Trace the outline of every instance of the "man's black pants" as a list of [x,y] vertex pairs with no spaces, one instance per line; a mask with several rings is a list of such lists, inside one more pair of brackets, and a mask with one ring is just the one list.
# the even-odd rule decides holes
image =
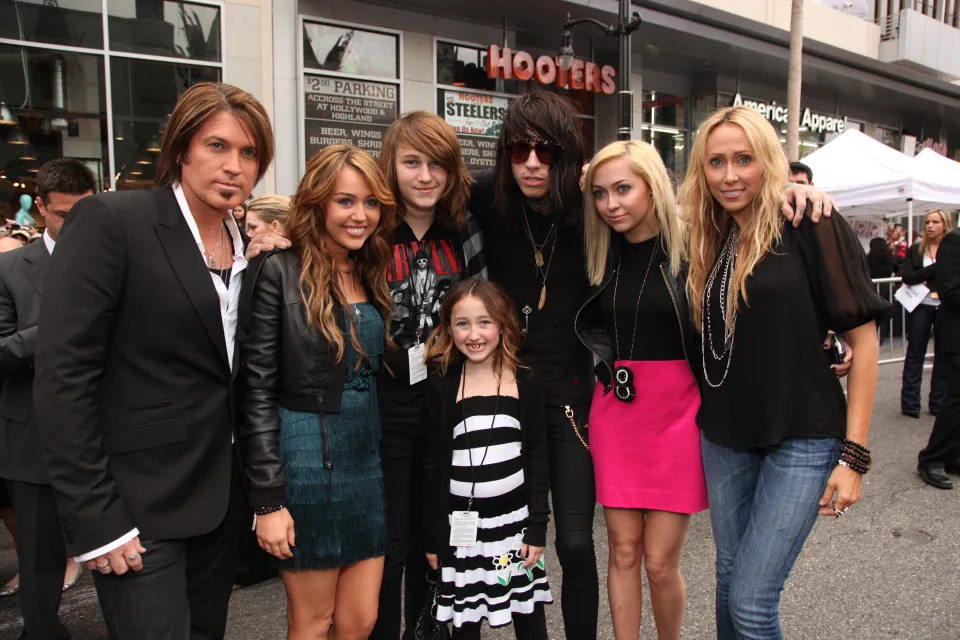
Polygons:
[[140,540],[147,552],[142,555],[143,569],[138,573],[129,572],[121,576],[93,573],[101,608],[111,640],[219,640],[224,637],[229,603],[238,556],[239,526],[250,526],[253,518],[246,504],[237,464],[234,460],[231,491],[226,516],[219,526],[209,533],[191,538],[175,540]]
[[938,412],[927,446],[919,455],[919,463],[925,465],[937,461],[960,468],[960,353],[950,353],[939,351],[936,355],[936,366],[942,373],[946,388],[946,397]]
[[16,481],[7,481],[19,527],[19,535],[17,553],[20,581],[19,601],[27,637],[31,640],[61,640],[69,637],[69,633],[59,620],[58,614],[64,581],[66,554],[54,493],[52,486]]

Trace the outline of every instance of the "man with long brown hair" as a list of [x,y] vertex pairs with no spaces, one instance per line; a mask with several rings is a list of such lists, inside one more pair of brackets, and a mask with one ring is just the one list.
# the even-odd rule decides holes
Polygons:
[[246,199],[271,162],[274,151],[272,128],[263,106],[250,94],[226,84],[201,83],[190,88],[177,103],[165,128],[154,189],[104,194],[83,199],[70,212],[50,265],[40,312],[36,370],[37,421],[50,479],[57,496],[67,550],[92,569],[110,639],[208,639],[223,638],[240,524],[247,520],[234,440],[232,383],[238,363],[234,356],[239,294],[244,268],[244,239],[230,211]]

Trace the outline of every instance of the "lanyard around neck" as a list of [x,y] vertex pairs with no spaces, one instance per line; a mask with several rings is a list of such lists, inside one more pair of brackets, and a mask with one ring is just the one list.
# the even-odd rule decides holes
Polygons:
[[[472,482],[468,504],[467,511],[471,510],[475,495],[475,489],[478,470],[478,467],[473,465],[472,455],[472,451],[469,440],[469,429],[467,423],[467,415],[465,406],[467,397],[465,392],[466,374],[466,362],[464,366],[461,379],[461,405],[464,430],[464,437],[467,445],[468,457],[471,469]],[[488,452],[496,419],[500,396],[500,389],[501,379],[498,375],[497,392],[493,414],[488,432],[488,436],[486,444],[484,448],[483,455],[478,466],[482,467]]]

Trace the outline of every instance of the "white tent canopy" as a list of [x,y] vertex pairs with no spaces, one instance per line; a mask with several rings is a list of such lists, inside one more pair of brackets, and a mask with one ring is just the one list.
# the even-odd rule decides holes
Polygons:
[[[920,210],[942,206],[951,207],[960,205],[960,179],[950,176],[950,170],[938,163],[936,171],[928,167],[934,162],[926,156],[923,160],[912,158],[854,129],[850,129],[802,160],[813,169],[816,187],[829,193],[835,198],[845,217],[872,216],[896,217],[912,213],[913,208]],[[957,166],[960,172],[960,164],[941,158]]]
[[[926,188],[926,184],[933,183],[937,185],[937,192],[933,194],[921,194],[921,199],[932,198],[938,198],[955,205],[960,203],[957,198],[960,197],[960,163],[941,155],[929,148],[925,148],[913,158],[916,175],[921,176],[921,180],[918,184],[918,188]],[[947,192],[947,186],[952,186],[952,193]],[[945,193],[949,193],[950,197],[945,197]]]
[[850,129],[802,160],[813,170],[816,186],[835,198],[845,218],[872,218],[877,225],[881,219],[907,215],[907,238],[912,240],[914,210],[923,211],[938,207],[954,208],[960,205],[960,181],[953,167],[945,164],[960,165],[945,158],[931,158],[925,149],[918,157],[910,157],[854,129]]

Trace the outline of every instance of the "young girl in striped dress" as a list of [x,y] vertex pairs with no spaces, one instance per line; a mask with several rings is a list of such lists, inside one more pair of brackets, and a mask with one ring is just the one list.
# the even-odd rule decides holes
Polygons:
[[440,592],[435,613],[439,622],[452,622],[454,639],[479,639],[483,619],[494,628],[513,623],[518,640],[547,639],[543,604],[553,602],[542,559],[549,510],[547,499],[549,484],[545,422],[540,390],[530,370],[521,367],[516,357],[521,335],[516,310],[503,290],[487,280],[467,280],[456,285],[448,292],[441,310],[440,324],[431,338],[428,360],[436,369],[428,379],[426,402],[425,527],[427,558],[432,568],[440,570]]

